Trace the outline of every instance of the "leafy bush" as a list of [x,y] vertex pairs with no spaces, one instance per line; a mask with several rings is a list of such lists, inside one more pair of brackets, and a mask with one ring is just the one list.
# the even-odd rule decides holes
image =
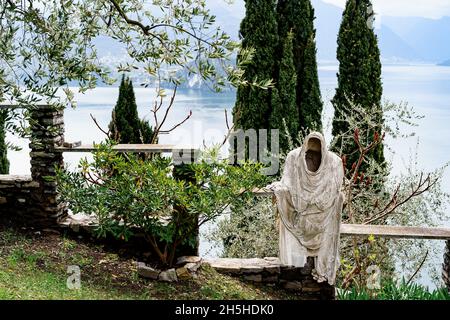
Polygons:
[[192,164],[182,165],[191,172],[190,179],[178,179],[173,176],[173,159],[158,157],[145,161],[135,155],[127,155],[115,152],[111,149],[111,142],[98,145],[92,162],[81,160],[78,172],[58,171],[59,192],[74,213],[93,213],[98,219],[99,225],[97,230],[99,237],[110,233],[118,238],[127,239],[135,233],[144,231],[146,238],[165,266],[172,266],[177,247],[188,244],[194,245],[199,226],[220,216],[229,206],[238,206],[252,197],[251,189],[265,184],[265,177],[260,173],[261,165],[244,161],[240,166],[230,166],[226,160],[220,160],[216,150],[202,152],[199,160]]
[[339,300],[450,300],[450,293],[444,288],[437,289],[431,292],[425,287],[414,283],[407,283],[403,281],[397,285],[394,281],[389,280],[384,283],[379,291],[370,291],[366,288],[358,289],[355,286],[348,290],[337,289],[337,296]]

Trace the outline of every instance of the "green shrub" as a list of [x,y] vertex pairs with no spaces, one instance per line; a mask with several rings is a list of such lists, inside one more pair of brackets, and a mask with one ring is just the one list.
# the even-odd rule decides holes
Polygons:
[[233,212],[228,216],[218,222],[217,226],[207,233],[207,239],[213,243],[216,247],[224,247],[221,256],[231,258],[253,258],[274,257],[278,256],[279,249],[278,246],[278,236],[277,220],[275,206],[271,198],[265,197],[257,197],[250,200],[239,207],[233,207]]
[[226,160],[220,160],[216,151],[203,152],[197,162],[184,165],[189,167],[191,179],[177,179],[172,173],[173,163],[172,159],[159,157],[145,161],[135,155],[118,153],[113,151],[109,142],[98,146],[92,162],[81,160],[78,172],[58,171],[59,191],[63,201],[67,202],[73,213],[93,213],[98,219],[99,224],[97,232],[100,237],[110,233],[118,238],[127,239],[135,233],[136,229],[140,232],[144,231],[146,238],[164,265],[172,266],[177,248],[183,245],[195,246],[199,226],[220,216],[229,206],[238,206],[252,197],[251,189],[265,184],[265,178],[260,172],[261,164],[246,162],[238,166],[230,166]]

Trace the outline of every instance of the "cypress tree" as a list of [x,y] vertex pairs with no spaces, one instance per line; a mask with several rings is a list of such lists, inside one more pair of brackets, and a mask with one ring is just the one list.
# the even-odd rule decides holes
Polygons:
[[[380,133],[383,122],[381,100],[382,92],[380,52],[377,37],[368,22],[369,14],[370,0],[348,0],[345,9],[338,37],[337,57],[339,62],[338,87],[332,102],[335,109],[332,134],[336,137],[350,130],[348,122],[338,120],[342,118],[346,118],[353,113],[352,106],[357,106],[372,112],[366,114],[374,114],[375,119],[369,119],[378,126],[369,130],[368,125],[358,129],[366,135],[361,137],[363,143],[371,143],[376,130]],[[356,160],[356,145],[352,142],[343,142],[340,137],[336,141],[336,150],[344,146],[342,153],[346,155],[349,169]],[[384,167],[383,145],[381,144],[368,155],[375,160]]]
[[[244,66],[244,79],[250,81],[272,79],[275,71],[275,56],[278,43],[276,14],[275,7],[276,7],[275,0],[245,0],[246,15],[240,26],[240,37],[242,40],[242,48],[246,49],[253,48],[255,51],[252,61]],[[233,121],[236,128],[247,129],[265,129],[269,127],[269,119],[271,111],[271,89],[266,90],[258,88],[252,88],[248,86],[242,86],[238,88],[235,106],[233,110]],[[237,60],[241,62],[241,55],[239,54]]]
[[286,133],[292,138],[297,136],[299,129],[299,116],[296,101],[296,87],[297,81],[296,70],[294,65],[293,46],[293,33],[289,33],[287,37],[285,38],[282,53],[282,58],[279,64],[279,73],[277,85],[272,94],[272,102],[273,110],[270,119],[270,126],[274,129],[280,129],[280,151],[289,152],[289,138]]
[[131,144],[150,143],[153,133],[153,131],[148,122],[140,119],[138,115],[137,106],[132,81],[124,76],[123,75],[119,89],[119,96],[112,114],[112,119],[109,126],[111,138],[122,144]]
[[8,174],[9,172],[9,162],[7,158],[7,148],[5,140],[6,131],[5,128],[5,123],[7,114],[7,110],[0,110],[0,174]]
[[[296,94],[296,102],[298,111],[300,127],[304,132],[308,129],[317,130],[321,131],[322,127],[321,118],[323,106],[320,90],[317,67],[314,21],[314,10],[311,4],[310,0],[279,0],[277,8],[280,43],[284,43],[290,31],[294,33],[293,40],[294,63],[297,75]],[[282,60],[283,51],[281,45],[278,50],[278,55]],[[280,81],[280,74],[277,74],[277,80]]]

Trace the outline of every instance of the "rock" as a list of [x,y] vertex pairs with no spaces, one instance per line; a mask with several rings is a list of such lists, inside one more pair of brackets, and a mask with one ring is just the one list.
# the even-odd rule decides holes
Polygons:
[[46,228],[42,230],[43,232],[51,234],[59,235],[61,233],[57,230],[49,228]]
[[178,280],[176,271],[174,268],[163,271],[159,274],[158,280],[162,281],[171,282],[175,282]]
[[183,256],[178,258],[176,264],[178,265],[182,265],[188,263],[201,263],[202,259],[201,257],[195,256]]
[[192,278],[192,274],[191,273],[188,269],[184,267],[181,267],[176,269],[176,275],[178,279],[183,280],[187,280]]
[[152,268],[148,266],[144,263],[142,262],[138,262],[137,267],[138,275],[144,278],[152,279],[153,280],[157,280],[161,272],[159,270]]
[[280,265],[281,264],[279,258],[277,257],[264,257],[264,260],[271,264],[278,265]]
[[289,281],[285,283],[284,283],[283,287],[288,290],[301,291],[303,286],[302,287],[302,283],[298,281]]
[[201,265],[200,261],[199,263],[188,263],[184,266],[189,272],[194,273],[196,272]]
[[324,283],[321,283],[323,284],[316,282],[318,281],[312,280],[303,280],[302,282],[304,287],[313,288],[319,288],[319,290],[322,285],[324,287],[328,284]]
[[241,268],[238,266],[231,265],[229,266],[215,266],[211,264],[211,265],[217,272],[225,274],[230,274],[234,275],[241,274]]
[[215,259],[208,259],[204,262],[208,264],[218,272],[221,273],[237,275],[241,273],[241,269],[242,263],[241,259],[223,258],[219,258]]
[[63,147],[70,148],[75,148],[81,146],[81,141],[78,141],[74,142],[65,142],[63,143]]
[[290,266],[283,266],[281,269],[280,278],[286,280],[297,280],[300,278],[301,274],[301,268],[294,267]]
[[278,281],[278,275],[273,275],[269,276],[263,277],[262,282],[267,283],[277,283]]
[[321,288],[319,287],[303,287],[302,290],[302,292],[308,293],[319,292],[321,291]]
[[242,266],[241,268],[241,272],[245,274],[251,273],[249,274],[258,273],[259,273],[263,271],[263,267],[261,266],[253,266],[249,265],[251,266]]
[[280,274],[280,266],[277,266],[276,265],[272,266],[264,267],[264,269],[267,273],[272,274]]
[[244,278],[246,281],[258,282],[262,282],[262,275],[260,274],[253,274],[251,275],[245,275]]

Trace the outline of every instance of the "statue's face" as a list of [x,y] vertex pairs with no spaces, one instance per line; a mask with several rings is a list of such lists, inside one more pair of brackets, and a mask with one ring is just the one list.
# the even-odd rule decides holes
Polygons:
[[316,172],[319,168],[321,164],[322,158],[322,149],[321,140],[317,138],[313,137],[307,141],[307,143],[305,155],[305,159],[308,170],[312,172]]
[[308,140],[307,149],[307,150],[312,151],[321,152],[322,149],[321,142],[318,138],[311,138]]

